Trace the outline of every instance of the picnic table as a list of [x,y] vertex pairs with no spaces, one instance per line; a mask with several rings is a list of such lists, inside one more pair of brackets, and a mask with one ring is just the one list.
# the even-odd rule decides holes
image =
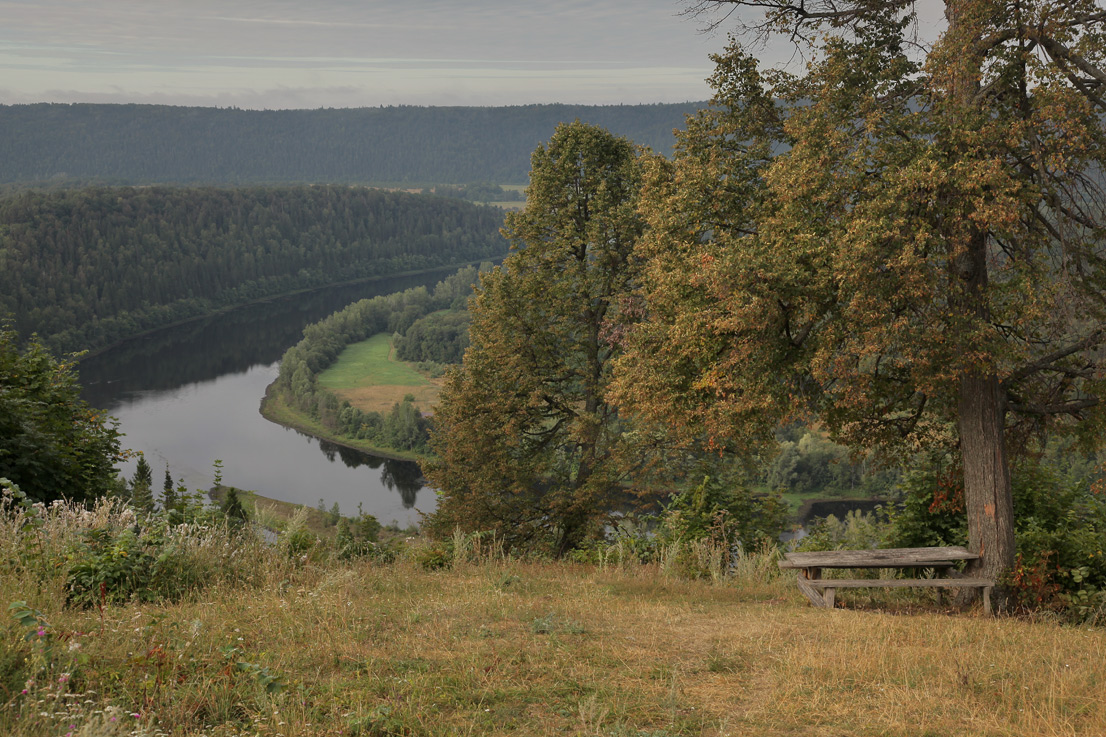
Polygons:
[[[800,589],[816,607],[833,608],[836,589],[846,588],[895,588],[922,587],[937,588],[939,604],[943,588],[982,588],[984,612],[991,613],[990,595],[995,583],[989,579],[963,577],[953,568],[957,562],[978,559],[979,555],[959,546],[948,547],[847,550],[787,553],[778,564],[782,569],[798,569],[797,583]],[[822,569],[933,569],[933,577],[921,578],[867,579],[822,578]]]

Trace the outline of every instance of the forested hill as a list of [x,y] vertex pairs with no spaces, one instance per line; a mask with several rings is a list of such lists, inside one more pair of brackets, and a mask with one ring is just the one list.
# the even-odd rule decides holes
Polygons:
[[508,246],[498,231],[503,211],[458,200],[362,188],[327,186],[228,188],[96,188],[22,193],[0,200],[0,317],[11,316],[22,337],[37,331],[54,350],[70,351],[95,348],[136,333],[262,297],[346,281],[504,256]]
[[188,183],[221,184],[300,183],[440,184],[480,182],[526,183],[534,147],[548,140],[557,124],[577,119],[598,125],[668,155],[674,143],[673,130],[684,126],[684,117],[702,107],[700,103],[616,106],[537,105],[509,107],[410,107],[263,111],[172,106],[44,103],[0,107],[0,183],[88,181],[118,184]]

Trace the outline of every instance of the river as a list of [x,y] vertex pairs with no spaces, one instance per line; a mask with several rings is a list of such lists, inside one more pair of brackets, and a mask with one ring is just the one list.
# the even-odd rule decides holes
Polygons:
[[[81,362],[78,367],[85,401],[119,419],[124,447],[143,453],[153,469],[156,490],[161,488],[167,463],[174,480],[182,479],[190,489],[207,490],[213,483],[213,462],[222,460],[224,483],[277,499],[315,506],[321,498],[328,509],[336,502],[346,515],[356,513],[358,506],[384,523],[416,524],[420,513],[433,511],[437,497],[425,487],[417,465],[341,448],[264,420],[258,409],[266,387],[276,376],[281,354],[301,338],[302,328],[359,299],[436,283],[453,271],[443,270],[422,275],[396,278],[274,299],[137,338]],[[134,460],[120,466],[127,477],[133,472]]]

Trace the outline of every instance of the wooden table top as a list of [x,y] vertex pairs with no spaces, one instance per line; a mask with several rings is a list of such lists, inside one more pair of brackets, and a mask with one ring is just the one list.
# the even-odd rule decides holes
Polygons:
[[979,559],[980,556],[960,546],[945,547],[823,551],[786,553],[785,560],[779,562],[780,568],[842,568],[923,567],[949,565],[956,561]]

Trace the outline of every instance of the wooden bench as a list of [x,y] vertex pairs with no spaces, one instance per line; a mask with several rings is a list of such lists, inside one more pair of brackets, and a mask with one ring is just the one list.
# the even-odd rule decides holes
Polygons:
[[[962,547],[936,547],[932,548],[911,548],[827,551],[798,553],[787,553],[779,563],[780,569],[798,569],[797,583],[800,589],[816,607],[833,608],[836,590],[846,588],[896,588],[919,587],[936,588],[940,604],[943,588],[978,588],[982,590],[984,612],[991,614],[990,595],[995,582],[987,579],[962,577],[954,569],[955,562],[977,559],[981,557]],[[822,579],[821,571],[828,568],[855,569],[933,569],[935,577],[896,579]]]

